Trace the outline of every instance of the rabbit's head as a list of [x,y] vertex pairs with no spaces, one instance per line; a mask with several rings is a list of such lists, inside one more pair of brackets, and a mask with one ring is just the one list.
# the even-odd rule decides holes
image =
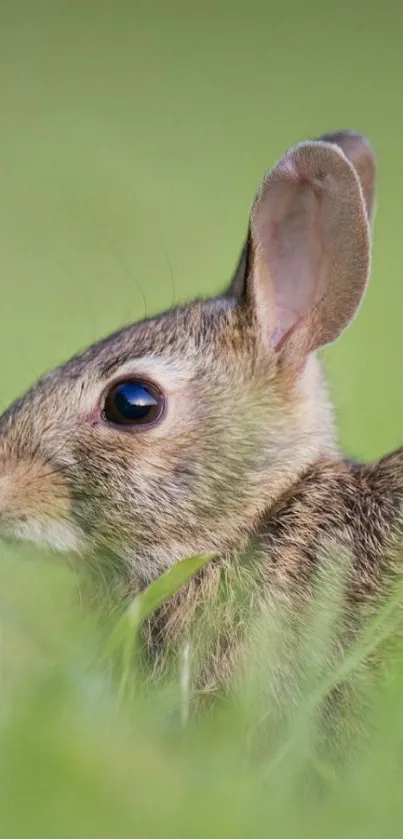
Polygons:
[[181,557],[201,551],[223,552],[245,544],[264,512],[314,460],[336,452],[331,413],[315,351],[337,338],[353,317],[364,292],[369,272],[369,216],[372,208],[374,167],[372,151],[360,135],[344,134],[295,146],[264,179],[253,207],[247,241],[233,283],[225,294],[207,301],[198,301],[129,327],[101,341],[43,378],[2,416],[0,423],[0,533],[86,554],[105,550],[121,560],[139,581],[145,582]]

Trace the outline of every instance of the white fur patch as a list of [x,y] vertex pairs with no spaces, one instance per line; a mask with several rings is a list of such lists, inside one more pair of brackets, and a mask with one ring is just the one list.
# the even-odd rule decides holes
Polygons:
[[79,552],[83,544],[83,539],[71,524],[54,521],[43,521],[32,519],[23,522],[7,523],[3,530],[4,535],[23,540],[28,540],[35,543],[61,551],[72,551]]
[[194,375],[194,365],[182,358],[176,358],[164,359],[158,356],[150,355],[128,361],[115,371],[113,378],[122,377],[126,375],[149,376],[167,390],[176,390],[183,387],[191,380]]

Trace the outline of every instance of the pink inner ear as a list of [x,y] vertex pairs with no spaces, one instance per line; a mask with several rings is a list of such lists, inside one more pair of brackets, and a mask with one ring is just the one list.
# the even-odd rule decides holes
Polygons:
[[323,223],[323,214],[321,210],[321,201],[322,185],[311,183],[305,177],[288,184],[288,189],[283,191],[282,200],[275,205],[264,236],[264,257],[268,266],[273,289],[276,312],[276,326],[270,338],[270,343],[276,346],[286,334],[296,326],[320,298],[325,289],[325,273],[323,264],[325,255]]
[[277,348],[287,346],[294,357],[296,353],[304,355],[336,339],[354,316],[366,287],[370,257],[367,216],[356,172],[341,151],[331,144],[312,142],[296,146],[265,178],[252,211],[251,232],[253,246],[252,267],[250,275],[251,297],[266,342]]

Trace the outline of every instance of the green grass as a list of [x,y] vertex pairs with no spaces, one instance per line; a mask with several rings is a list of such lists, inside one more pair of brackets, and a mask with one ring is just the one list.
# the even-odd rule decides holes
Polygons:
[[[5,406],[48,368],[119,325],[198,293],[214,293],[226,282],[237,258],[251,201],[262,174],[291,143],[329,130],[348,127],[367,132],[379,155],[380,183],[371,286],[357,321],[326,357],[344,446],[352,454],[369,459],[401,444],[403,408],[401,318],[403,295],[401,265],[402,5],[358,1],[325,6],[313,0],[277,4],[254,0],[250,3],[88,2],[5,2],[0,3],[0,72],[2,127],[0,133],[0,400]],[[149,687],[128,653],[144,603],[137,603],[110,637],[111,620],[88,605],[76,574],[31,548],[0,547],[0,834],[8,839],[156,837],[362,837],[395,836],[402,817],[403,675],[398,648],[385,652],[377,689],[361,677],[362,660],[382,644],[400,616],[391,606],[369,629],[340,671],[316,673],[318,655],[304,659],[305,680],[298,709],[286,709],[286,723],[271,750],[270,714],[254,678],[259,660],[238,692],[203,721],[188,718],[191,691],[186,681],[187,658],[179,659],[177,672],[157,687]],[[357,678],[365,700],[370,700],[370,735],[337,774],[331,751],[317,749],[323,700],[336,682]],[[322,639],[322,624],[313,623],[312,648]],[[112,667],[110,645],[117,644]],[[151,609],[155,590],[146,595]]]
[[[393,835],[402,815],[401,784],[403,670],[399,645],[384,653],[376,686],[359,669],[402,625],[401,591],[381,609],[376,619],[367,626],[346,658],[330,669],[323,666],[330,638],[328,622],[333,608],[316,609],[307,645],[296,651],[295,672],[305,669],[298,704],[285,710],[280,734],[253,664],[265,664],[261,649],[252,651],[250,667],[223,704],[204,717],[189,715],[194,697],[186,659],[179,656],[176,670],[156,686],[133,661],[127,670],[127,651],[136,639],[141,621],[206,561],[203,557],[180,564],[131,604],[111,633],[106,633],[101,610],[90,609],[80,597],[79,578],[65,568],[23,555],[21,550],[18,563],[4,560],[0,567],[0,613],[2,632],[0,746],[0,807],[4,837],[63,837],[198,836],[243,837],[272,835],[296,837]],[[348,685],[354,689],[355,701],[370,702],[364,734],[343,714],[347,735],[330,744],[321,740],[324,703],[332,690]]]

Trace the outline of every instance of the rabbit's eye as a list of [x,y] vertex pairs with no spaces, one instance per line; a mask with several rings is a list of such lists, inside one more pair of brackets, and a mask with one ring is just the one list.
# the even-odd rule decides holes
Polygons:
[[161,392],[151,383],[138,380],[120,381],[111,388],[106,397],[103,413],[104,419],[116,425],[127,426],[140,426],[154,424],[161,416],[164,409],[164,398]]

